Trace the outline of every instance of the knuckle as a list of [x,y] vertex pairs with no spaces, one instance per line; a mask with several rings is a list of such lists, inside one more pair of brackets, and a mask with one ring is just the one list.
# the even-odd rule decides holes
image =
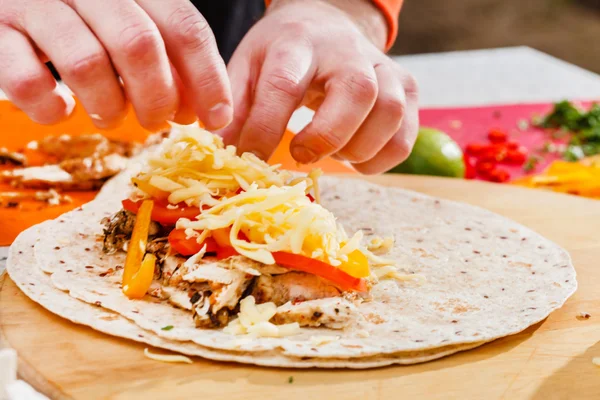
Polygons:
[[7,80],[7,82],[3,85],[5,90],[10,97],[18,99],[21,101],[31,101],[39,98],[42,92],[41,88],[45,86],[45,78],[41,75],[25,75],[21,76],[15,76]]
[[353,148],[349,148],[347,149],[343,149],[340,153],[344,158],[352,163],[362,163],[366,162],[371,159],[377,154],[371,151],[360,150]]
[[291,97],[296,99],[301,98],[304,94],[298,78],[291,73],[281,70],[275,72],[269,76],[266,82],[269,92],[280,93],[286,96]]
[[157,49],[161,40],[158,31],[154,29],[140,26],[141,25],[133,25],[124,29],[121,34],[121,42],[119,48],[128,59],[138,59]]
[[281,27],[282,32],[285,32],[285,35],[289,37],[298,38],[306,37],[309,32],[308,26],[306,22],[300,21],[289,21],[285,23]]
[[413,75],[409,73],[405,73],[403,79],[403,85],[405,89],[406,93],[415,96],[417,96],[419,91],[419,87],[418,83],[416,79]]
[[151,97],[144,101],[145,112],[149,115],[154,119],[160,119],[165,118],[174,111],[176,102],[175,96],[171,93],[162,93]]
[[194,10],[190,10],[187,8],[180,8],[171,14],[168,20],[168,25],[173,27],[173,33],[176,41],[191,50],[199,50],[208,48],[212,42],[212,32],[209,25],[205,19]]
[[392,153],[396,162],[395,164],[399,164],[407,159],[411,152],[413,147],[413,141],[409,140],[403,136],[397,134],[393,139],[391,143],[392,147]]
[[378,91],[378,85],[375,77],[365,72],[360,71],[350,74],[347,78],[342,81],[346,87],[346,90],[356,97],[362,99],[367,99],[371,101],[376,98]]
[[401,97],[393,95],[389,95],[391,96],[380,97],[377,101],[379,107],[391,118],[396,121],[398,121],[402,119],[405,113],[406,105],[405,101]]
[[325,147],[326,152],[332,152],[341,148],[345,143],[342,138],[337,135],[332,129],[331,127],[320,126],[314,126],[313,128],[315,133],[314,134],[317,141],[321,143],[321,147]]
[[76,61],[69,63],[65,68],[65,74],[74,80],[79,81],[87,79],[91,76],[96,75],[98,71],[108,66],[108,60],[103,51],[96,51],[98,52],[91,53],[81,58],[76,59]]
[[252,131],[256,132],[260,138],[260,140],[269,143],[274,142],[272,141],[278,142],[279,140],[280,134],[277,130],[276,124],[272,124],[273,118],[268,115],[257,115],[252,117],[249,125],[252,126]]

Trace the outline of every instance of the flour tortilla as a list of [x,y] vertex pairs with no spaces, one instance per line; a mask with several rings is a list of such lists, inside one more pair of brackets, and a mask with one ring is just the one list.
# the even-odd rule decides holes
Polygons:
[[56,289],[50,281],[50,276],[41,270],[30,248],[40,236],[40,232],[46,223],[31,228],[20,234],[11,247],[8,264],[11,278],[28,297],[53,313],[78,324],[83,324],[101,332],[191,356],[198,356],[214,360],[236,362],[273,367],[304,368],[314,367],[329,368],[352,368],[356,369],[380,367],[393,364],[413,364],[432,360],[475,347],[482,343],[477,343],[466,345],[452,345],[428,351],[405,352],[387,356],[366,357],[353,360],[345,359],[299,359],[283,356],[274,352],[253,353],[230,351],[220,351],[200,346],[191,342],[169,341],[139,327],[131,321],[114,312],[78,300],[67,293]]
[[[105,256],[94,236],[101,233],[100,219],[120,209],[120,199],[127,195],[126,180],[121,176],[106,186],[96,201],[40,227],[40,240],[35,244],[34,253],[38,264],[52,274],[51,281],[56,288],[69,291],[71,296],[89,304],[98,304],[134,322],[136,326],[170,343],[190,343],[220,354],[245,353],[246,360],[234,360],[265,365],[264,353],[279,360],[268,365],[290,366],[365,367],[410,362],[405,356],[410,351],[415,363],[460,350],[460,346],[473,347],[500,337],[516,333],[543,319],[553,310],[560,307],[576,288],[575,272],[566,251],[530,230],[509,220],[479,208],[434,198],[395,188],[386,188],[361,181],[327,179],[322,182],[322,203],[333,212],[349,233],[361,228],[368,234],[396,237],[396,244],[390,256],[405,273],[417,273],[426,277],[425,283],[383,281],[373,289],[374,301],[362,304],[359,308],[365,319],[343,332],[326,329],[305,329],[301,335],[285,338],[260,338],[247,340],[216,330],[200,330],[195,327],[189,313],[176,309],[164,302],[128,300],[119,289],[121,271],[114,267],[123,263],[124,255]],[[310,338],[316,335],[340,335],[339,340],[316,347]],[[162,331],[165,325],[175,326],[172,330]],[[308,364],[302,364],[303,358],[309,358]],[[208,358],[218,358],[205,353]]]

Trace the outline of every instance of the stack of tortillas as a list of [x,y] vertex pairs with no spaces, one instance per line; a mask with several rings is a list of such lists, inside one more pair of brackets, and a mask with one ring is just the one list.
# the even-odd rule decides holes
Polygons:
[[402,274],[417,275],[422,279],[383,280],[372,289],[373,299],[358,306],[362,319],[345,330],[306,328],[298,335],[280,338],[235,336],[218,329],[196,329],[189,312],[175,308],[166,302],[127,299],[119,287],[122,272],[114,268],[123,263],[124,255],[105,256],[97,237],[102,234],[101,218],[119,210],[130,189],[128,175],[124,173],[107,184],[96,200],[77,210],[23,232],[11,247],[8,263],[8,273],[25,294],[55,314],[106,333],[184,354],[218,360],[282,367],[366,368],[395,364],[410,364],[431,360],[478,346],[498,338],[517,333],[542,320],[565,302],[577,287],[574,268],[566,251],[550,241],[513,221],[479,208],[439,199],[400,189],[384,187],[358,180],[324,179],[321,185],[323,205],[335,214],[348,233],[362,228],[363,232],[395,237],[395,245],[386,258],[392,258]]

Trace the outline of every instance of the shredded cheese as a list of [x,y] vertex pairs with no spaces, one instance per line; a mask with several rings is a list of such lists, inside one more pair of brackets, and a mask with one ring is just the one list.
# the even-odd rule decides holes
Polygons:
[[394,237],[387,237],[383,238],[376,236],[370,239],[367,244],[367,249],[370,251],[380,251],[385,252],[390,251],[394,244]]
[[[251,153],[237,154],[234,146],[225,146],[221,138],[197,126],[187,126],[173,125],[171,138],[165,141],[160,152],[149,158],[147,167],[136,177],[137,195],[146,196],[164,196],[172,206],[183,202],[190,206],[204,208],[194,220],[179,219],[175,227],[184,230],[187,238],[194,238],[201,244],[216,229],[229,229],[231,246],[241,255],[264,264],[271,265],[275,263],[273,253],[282,251],[316,259],[337,267],[350,262],[351,253],[359,249],[373,265],[392,265],[391,261],[379,258],[361,245],[363,237],[360,231],[349,237],[337,223],[335,216],[319,204],[320,200],[318,180],[323,171],[315,169],[306,176],[293,179],[291,174],[269,165]],[[391,247],[390,240],[384,240],[379,246]],[[315,203],[306,196],[309,192],[314,193]],[[193,263],[199,257],[193,257]]]
[[281,325],[276,325],[268,321],[276,314],[277,306],[273,303],[266,303],[257,305],[253,296],[249,296],[240,301],[240,311],[238,314],[238,318],[232,321],[224,328],[224,332],[234,335],[249,335],[255,337],[282,337],[294,335],[300,333],[300,328],[298,323],[293,323]]
[[144,355],[148,358],[157,361],[171,363],[186,363],[191,364],[194,362],[190,358],[182,355],[170,355],[151,353],[148,348],[144,348]]
[[416,281],[422,283],[426,280],[425,276],[418,274],[401,274],[395,266],[388,265],[377,267],[372,269],[372,277],[378,280],[387,279],[393,279],[399,281]]
[[311,344],[318,347],[319,346],[334,342],[340,339],[340,336],[311,336],[310,338]]
[[368,338],[370,335],[368,331],[363,329],[364,330],[361,330],[357,331],[357,336],[363,338]]
[[[319,258],[334,266],[338,266],[347,259],[347,254],[359,248],[362,234],[359,230],[350,240],[337,223],[333,214],[318,204],[311,202],[305,195],[307,183],[303,181],[293,186],[259,188],[254,182],[244,193],[222,200],[215,206],[202,212],[195,221],[180,219],[177,224],[177,228],[194,230],[199,232],[231,227],[230,241],[237,252],[253,260],[270,265],[275,263],[272,252],[283,251],[314,257],[317,249],[323,250]],[[241,231],[249,238],[250,242],[238,238]]]
[[215,199],[236,191],[241,188],[246,190],[252,182],[263,188],[274,186],[283,186],[290,177],[289,173],[270,166],[250,152],[237,157],[235,146],[225,146],[221,138],[195,125],[184,126],[173,124],[171,137],[164,142],[159,153],[150,157],[147,166],[137,178],[155,189],[169,193],[168,199],[171,204],[186,203],[190,205],[205,205],[212,206],[216,204]]

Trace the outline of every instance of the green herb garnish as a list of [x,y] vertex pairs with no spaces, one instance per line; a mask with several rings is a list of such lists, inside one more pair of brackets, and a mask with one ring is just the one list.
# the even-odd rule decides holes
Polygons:
[[577,145],[569,145],[563,154],[563,159],[570,162],[575,162],[585,157],[585,155],[581,146]]
[[171,325],[168,325],[161,328],[161,330],[165,331],[169,331],[173,329],[175,327]]
[[[580,109],[568,101],[562,101],[554,105],[553,111],[541,120],[537,125],[542,128],[557,129],[552,134],[553,139],[561,139],[569,136],[568,146],[563,154],[563,159],[570,161],[577,161],[585,157],[600,154],[600,104],[593,104],[587,112]],[[544,147],[545,151],[549,151],[549,147]]]
[[526,172],[529,172],[535,169],[535,168],[540,161],[542,161],[542,158],[534,155],[534,156],[529,157],[523,166],[523,170]]
[[288,381],[289,384],[292,384],[294,382],[294,378],[293,376],[289,376]]

